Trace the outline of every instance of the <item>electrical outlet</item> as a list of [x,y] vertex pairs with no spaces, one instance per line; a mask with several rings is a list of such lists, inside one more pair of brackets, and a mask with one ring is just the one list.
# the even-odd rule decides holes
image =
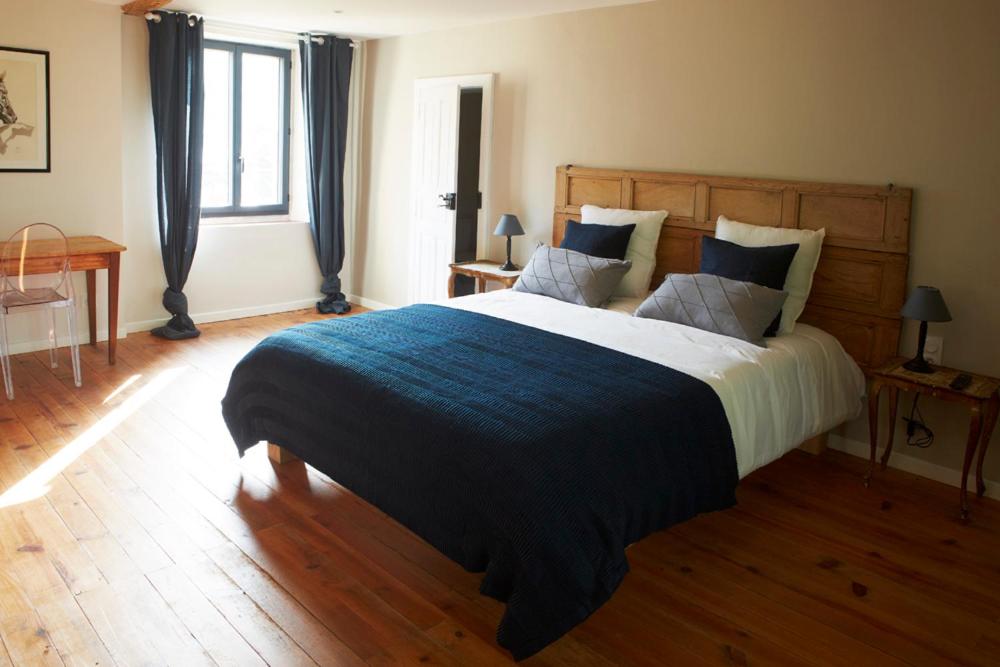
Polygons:
[[941,365],[943,356],[943,337],[937,336],[927,336],[924,351],[924,359],[930,363],[937,365]]

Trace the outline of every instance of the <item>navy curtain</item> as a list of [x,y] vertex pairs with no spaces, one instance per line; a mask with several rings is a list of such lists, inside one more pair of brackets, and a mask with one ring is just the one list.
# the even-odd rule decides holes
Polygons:
[[157,200],[162,261],[168,285],[163,295],[162,304],[172,316],[168,324],[153,330],[153,334],[173,340],[195,337],[200,334],[188,314],[187,298],[182,291],[190,270],[197,243],[201,198],[204,97],[204,32],[202,19],[180,13],[156,12],[160,20],[148,20],[150,77],[157,171]]
[[300,44],[302,71],[302,89],[305,120],[306,160],[310,222],[317,262],[324,277],[321,290],[326,297],[316,305],[320,313],[343,313],[351,310],[341,289],[340,273],[344,260],[344,202],[343,181],[347,128],[349,87],[353,52],[350,40],[327,36],[303,35]]

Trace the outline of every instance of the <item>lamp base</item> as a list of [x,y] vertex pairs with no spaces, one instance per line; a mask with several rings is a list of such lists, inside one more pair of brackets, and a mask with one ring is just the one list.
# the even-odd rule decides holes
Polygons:
[[904,363],[902,367],[912,372],[926,374],[933,373],[935,369],[922,357],[918,356]]
[[499,268],[499,270],[506,271],[515,271],[520,270],[518,266],[509,260],[503,264]]

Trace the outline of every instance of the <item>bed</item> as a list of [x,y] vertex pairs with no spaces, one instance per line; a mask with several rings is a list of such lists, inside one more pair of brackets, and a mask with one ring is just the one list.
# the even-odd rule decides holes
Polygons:
[[628,570],[625,547],[652,532],[734,503],[737,479],[860,413],[864,382],[861,368],[881,362],[898,347],[900,305],[904,296],[910,195],[906,189],[563,167],[557,170],[553,243],[583,203],[644,210],[671,209],[660,236],[653,286],[668,272],[695,272],[700,236],[711,233],[718,214],[758,224],[827,229],[826,241],[802,324],[764,347],[680,325],[631,317],[635,302],[613,302],[601,310],[507,290],[304,325],[268,337],[236,366],[222,412],[239,451],[266,440],[275,454],[298,456],[386,512],[465,568],[485,573],[480,591],[507,604],[496,638],[518,660],[532,655],[578,624],[610,597]]

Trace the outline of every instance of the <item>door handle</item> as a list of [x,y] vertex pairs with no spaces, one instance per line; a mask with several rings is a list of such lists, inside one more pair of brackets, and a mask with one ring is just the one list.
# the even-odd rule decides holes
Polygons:
[[439,207],[443,207],[449,210],[456,210],[456,193],[446,193],[438,196],[444,202],[440,204],[439,203]]

